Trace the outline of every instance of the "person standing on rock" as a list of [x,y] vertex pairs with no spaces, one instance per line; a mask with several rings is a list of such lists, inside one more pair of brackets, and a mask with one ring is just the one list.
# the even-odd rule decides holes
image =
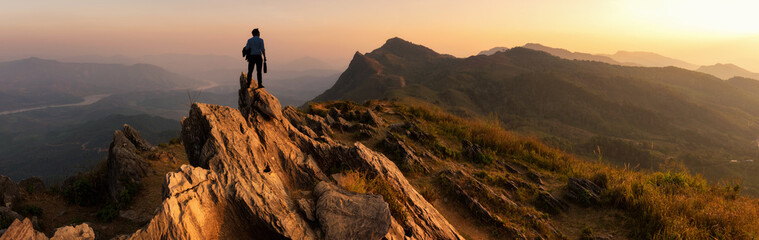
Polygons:
[[258,85],[258,88],[263,88],[262,81],[262,66],[265,65],[266,59],[264,46],[264,42],[262,38],[260,38],[260,32],[258,28],[254,28],[251,32],[253,36],[252,38],[248,39],[246,44],[242,51],[243,57],[245,57],[248,63],[247,83],[249,88],[252,82],[252,73],[255,66],[256,69]]

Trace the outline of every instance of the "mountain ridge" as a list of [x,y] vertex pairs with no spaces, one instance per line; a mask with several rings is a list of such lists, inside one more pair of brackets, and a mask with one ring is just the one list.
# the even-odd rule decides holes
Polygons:
[[[372,99],[384,98],[437,105],[449,111],[467,115],[482,116],[495,115],[499,122],[514,129],[550,139],[572,151],[589,156],[593,154],[590,144],[618,150],[630,148],[646,158],[639,159],[626,157],[627,153],[610,153],[606,156],[619,164],[640,164],[650,169],[669,158],[678,158],[694,169],[705,169],[700,166],[720,165],[704,173],[711,179],[743,175],[721,159],[730,158],[750,158],[754,153],[754,136],[759,130],[746,122],[757,122],[759,111],[751,106],[759,104],[759,95],[738,88],[711,75],[675,67],[661,67],[655,68],[623,66],[594,61],[576,61],[563,59],[542,51],[518,47],[488,56],[474,56],[466,58],[393,58],[379,52],[364,55],[378,62],[383,68],[381,73],[374,72],[362,77],[343,74],[333,87],[341,91],[326,91],[313,101],[348,100],[360,102]],[[403,80],[404,84],[392,86],[378,84],[389,76]],[[759,188],[759,179],[748,178],[746,188],[752,193]],[[682,142],[678,138],[688,138],[689,142]],[[349,66],[346,74],[355,70]],[[644,147],[651,145],[662,147],[658,148]]]

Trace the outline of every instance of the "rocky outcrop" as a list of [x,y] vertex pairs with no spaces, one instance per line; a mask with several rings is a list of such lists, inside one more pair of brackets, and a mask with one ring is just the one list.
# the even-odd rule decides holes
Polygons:
[[141,137],[141,135],[138,131],[127,124],[124,124],[123,129],[123,133],[128,140],[140,151],[149,151],[153,149],[154,147],[148,141]]
[[26,179],[22,180],[18,183],[18,187],[22,190],[26,191],[27,193],[31,193],[45,191],[46,189],[44,181],[41,178],[37,177],[31,177]]
[[424,160],[415,154],[413,150],[403,141],[397,137],[392,134],[390,134],[383,140],[382,144],[388,156],[401,166],[401,168],[407,171],[429,173],[430,169]]
[[20,200],[20,194],[19,189],[16,183],[12,181],[9,177],[0,175],[0,198],[2,205],[6,207],[11,208]]
[[[383,155],[373,151],[358,143],[350,146],[337,143],[326,135],[327,129],[316,116],[300,114],[287,107],[283,112],[277,100],[265,89],[240,89],[239,111],[233,108],[197,103],[192,105],[189,116],[182,121],[182,138],[191,166],[182,166],[179,172],[168,174],[165,181],[164,200],[155,217],[142,229],[122,239],[317,239],[350,236],[395,239],[463,239],[453,227],[412,187],[394,164]],[[393,203],[402,207],[403,218],[398,217],[388,218],[387,205],[383,197],[353,194],[323,186],[331,181],[323,169],[353,169],[384,180],[388,192],[396,194]],[[321,187],[314,186],[314,182],[324,182]],[[360,212],[344,211],[348,209],[360,209]],[[344,207],[343,212],[338,211],[340,206]]]
[[578,203],[583,205],[588,206],[592,204],[596,204],[600,202],[600,196],[602,189],[592,182],[590,180],[578,178],[569,178],[567,186],[567,197],[572,200]]
[[565,211],[569,209],[569,205],[562,200],[555,197],[549,193],[545,192],[538,193],[537,201],[536,205],[544,211],[548,213],[555,214]]
[[[125,124],[124,131],[115,130],[113,140],[109,148],[109,152],[107,160],[107,175],[108,191],[110,196],[114,201],[118,202],[120,197],[126,191],[130,191],[136,185],[141,184],[141,179],[151,171],[149,164],[137,152],[138,150],[148,146],[146,141],[142,140],[138,132]],[[134,143],[141,144],[139,148]]]
[[16,219],[5,232],[0,236],[0,240],[61,240],[77,239],[82,240],[90,240],[95,239],[94,231],[85,223],[75,226],[67,226],[56,229],[56,230],[52,238],[49,238],[42,233],[35,230],[31,220],[27,218],[23,220]]
[[95,235],[92,228],[86,223],[75,226],[66,226],[56,229],[54,235],[50,240],[68,240],[72,239],[85,240],[90,240],[95,239]]
[[24,220],[20,220],[16,219],[0,237],[0,240],[45,240],[50,239],[43,234],[43,233],[36,231],[33,227],[32,221],[26,217]]
[[390,229],[391,223],[391,215],[387,204],[380,196],[369,194],[362,194],[352,193],[339,188],[335,185],[325,182],[321,182],[314,188],[314,195],[317,199],[316,206],[316,216],[326,239],[380,239],[387,234]]

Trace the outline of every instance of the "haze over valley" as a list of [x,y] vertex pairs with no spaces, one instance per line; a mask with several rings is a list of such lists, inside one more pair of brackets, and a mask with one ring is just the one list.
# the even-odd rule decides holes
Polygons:
[[40,1],[8,1],[0,12],[0,239],[369,239],[373,240],[482,239],[756,239],[759,235],[759,147],[759,56],[752,51],[759,48],[759,4],[752,1],[619,0],[548,1],[238,1]]

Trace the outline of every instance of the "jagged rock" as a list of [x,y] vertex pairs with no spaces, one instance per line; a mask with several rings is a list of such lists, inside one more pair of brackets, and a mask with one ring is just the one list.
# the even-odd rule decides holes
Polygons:
[[388,233],[391,223],[391,217],[388,205],[381,196],[369,194],[361,194],[353,193],[343,190],[332,184],[325,182],[320,182],[314,190],[314,195],[317,199],[316,206],[316,216],[325,235],[325,239],[380,239]]
[[142,137],[138,131],[127,124],[124,124],[123,129],[123,133],[126,138],[140,151],[149,151],[153,149],[154,149],[154,147]]
[[86,223],[81,224],[76,226],[66,226],[57,228],[53,236],[50,240],[69,240],[73,239],[84,240],[90,240],[95,239],[95,234],[92,228]]
[[117,202],[120,200],[119,197],[123,191],[128,191],[130,186],[137,184],[141,184],[142,177],[146,176],[151,170],[149,165],[141,156],[136,153],[137,149],[135,145],[126,136],[122,131],[116,130],[114,134],[113,140],[110,146],[107,161],[107,173],[108,191],[112,199]]
[[234,235],[240,232],[244,232],[247,228],[238,223],[225,220],[224,214],[234,214],[233,210],[224,207],[225,192],[217,183],[217,175],[213,172],[205,169],[183,165],[178,172],[171,172],[166,175],[163,187],[163,195],[164,199],[157,213],[145,227],[128,236],[123,236],[119,239],[221,239],[225,236],[235,239],[244,239],[244,237]]
[[480,145],[476,144],[473,143],[467,140],[464,139],[460,142],[462,142],[462,149],[464,156],[468,157],[471,161],[481,163],[490,163],[492,160],[484,151]]
[[19,189],[16,183],[12,181],[9,177],[0,175],[0,195],[2,202],[2,206],[6,207],[11,208],[20,200],[20,194]]
[[334,127],[339,129],[343,131],[354,129],[355,125],[341,117],[337,117],[332,125]]
[[23,219],[24,220],[17,219],[13,221],[13,222],[3,234],[0,238],[0,240],[47,240],[48,238],[42,233],[35,230],[31,220],[27,218]]
[[384,121],[373,111],[371,109],[367,109],[362,115],[361,113],[361,122],[370,124],[371,125],[376,127],[380,127],[385,125]]
[[592,182],[586,179],[576,178],[569,178],[567,188],[567,197],[579,203],[587,206],[591,204],[596,204],[600,202],[600,196],[602,189]]
[[541,177],[536,172],[532,171],[528,171],[526,174],[526,175],[530,180],[539,185],[543,185],[543,182]]
[[341,111],[334,107],[331,107],[328,112],[328,115],[335,119],[342,118],[342,114]]
[[32,193],[44,191],[46,190],[46,187],[44,182],[41,178],[37,177],[32,177],[22,180],[18,183],[18,187],[22,190],[26,191],[28,193]]
[[231,108],[198,103],[192,105],[189,116],[182,121],[182,138],[189,161],[194,167],[182,166],[179,172],[167,174],[165,182],[164,201],[153,219],[142,229],[121,239],[320,239],[325,230],[302,213],[297,200],[304,198],[297,193],[314,190],[314,182],[329,181],[322,169],[354,169],[384,180],[390,190],[400,196],[397,200],[407,215],[406,221],[399,223],[393,220],[386,235],[381,237],[389,239],[463,239],[456,231],[408,182],[390,160],[358,143],[352,146],[340,144],[326,136],[317,139],[300,131],[304,128],[293,126],[288,119],[293,118],[292,114],[283,113],[275,98],[262,89],[241,89],[240,111]]
[[482,220],[496,226],[509,234],[512,239],[526,239],[525,234],[520,230],[506,225],[502,219],[496,213],[496,211],[502,211],[506,209],[517,209],[519,206],[505,196],[496,192],[467,173],[460,170],[449,170],[443,171],[440,175],[444,184],[448,186],[457,197],[458,201],[462,203],[476,216]]
[[569,209],[569,205],[562,200],[556,198],[549,193],[545,192],[538,193],[537,201],[537,205],[543,210],[548,213],[557,214],[561,212]]
[[[278,100],[263,88],[244,88],[239,90],[239,96],[238,103],[240,111],[247,119],[254,119],[258,116],[266,116],[278,120],[282,119],[282,111],[281,106]],[[246,77],[242,75],[240,75],[241,81]]]
[[409,146],[399,139],[392,134],[389,134],[382,142],[383,147],[388,151],[388,156],[389,156],[400,163],[402,168],[406,168],[408,170],[419,170],[420,172],[429,173],[430,169],[424,160],[417,156],[414,152]]
[[491,199],[496,200],[496,205],[500,208],[509,207],[514,209],[518,205],[501,194],[495,193],[491,188],[477,180],[470,175],[460,170],[444,170],[440,176],[446,181],[444,181],[453,191],[459,198],[460,201],[470,208],[475,214],[485,221],[495,223],[497,226],[502,224],[501,218],[494,213],[482,204],[475,195],[483,195],[482,199]]
[[421,129],[418,125],[412,122],[407,122],[402,124],[397,124],[390,126],[390,129],[395,132],[398,132],[404,134],[417,141],[422,142],[427,142],[434,141],[435,137]]

